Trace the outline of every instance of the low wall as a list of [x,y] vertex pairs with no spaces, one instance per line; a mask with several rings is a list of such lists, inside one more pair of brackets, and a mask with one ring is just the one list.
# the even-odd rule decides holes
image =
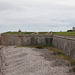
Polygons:
[[53,46],[57,48],[62,50],[65,54],[73,58],[74,60],[75,58],[75,38],[70,37],[66,36],[62,36],[54,35],[53,37],[53,41],[52,42]]
[[1,33],[0,35],[0,46],[1,44]]
[[24,34],[20,36],[17,34],[2,34],[1,37],[1,41],[2,45],[17,45],[21,46],[32,45],[41,45],[48,44],[52,44],[52,37],[53,39],[52,35],[39,35],[41,34],[37,35],[32,35]]
[[0,49],[0,75],[1,75],[1,47]]
[[2,54],[1,49],[2,47],[0,45],[0,75],[3,75],[2,68],[3,63],[2,60]]

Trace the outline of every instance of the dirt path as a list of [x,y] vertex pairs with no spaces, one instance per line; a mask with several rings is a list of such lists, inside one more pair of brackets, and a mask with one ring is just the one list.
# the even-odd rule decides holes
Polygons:
[[52,54],[51,52],[44,49],[27,48],[22,48],[24,47],[18,48],[14,48],[14,46],[8,46],[10,47],[5,47],[1,49],[3,60],[2,67],[2,71],[3,75],[73,75],[69,73],[68,74],[69,67],[68,67],[64,64],[66,64],[66,61],[64,61],[58,58],[56,59],[54,59]]

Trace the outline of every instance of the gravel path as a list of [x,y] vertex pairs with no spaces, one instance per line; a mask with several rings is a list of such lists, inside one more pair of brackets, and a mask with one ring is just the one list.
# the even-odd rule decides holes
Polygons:
[[1,49],[2,61],[2,65],[1,69],[2,75],[72,75],[74,74],[67,72],[69,71],[69,67],[66,66],[67,62],[68,61],[64,61],[59,58],[54,59],[53,55],[51,54],[53,53],[44,49],[29,48],[23,48],[25,47],[18,48],[14,48],[14,46],[10,46],[8,47],[4,47]]

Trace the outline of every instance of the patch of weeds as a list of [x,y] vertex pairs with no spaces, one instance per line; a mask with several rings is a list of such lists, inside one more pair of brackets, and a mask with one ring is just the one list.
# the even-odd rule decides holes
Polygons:
[[16,46],[13,48],[18,48]]
[[36,46],[36,48],[41,49],[45,48],[41,45],[40,46]]
[[71,61],[70,62],[72,66],[75,66],[75,60],[74,60],[71,58],[67,60]]
[[68,60],[71,65],[71,66],[75,66],[75,60],[71,58],[72,57],[65,55],[67,54],[62,53],[64,52],[56,48],[51,47],[47,47],[48,50],[53,51],[53,55],[57,55],[59,57],[64,60]]
[[53,45],[49,44],[45,44],[42,46],[47,47],[53,47]]
[[17,46],[13,48],[22,47],[28,47],[26,46]]
[[62,54],[62,53],[58,51],[54,51],[53,54],[56,55]]
[[72,67],[73,72],[75,72],[75,66]]
[[54,54],[59,54],[64,53],[62,51],[56,48],[51,47],[47,47],[48,49],[49,50],[54,52]]
[[62,59],[67,60],[70,62],[71,66],[74,66],[75,64],[75,60],[63,53],[59,54],[58,54]]

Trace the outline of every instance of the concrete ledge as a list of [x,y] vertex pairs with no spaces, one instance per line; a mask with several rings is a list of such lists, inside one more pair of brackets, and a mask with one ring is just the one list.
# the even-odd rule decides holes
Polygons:
[[57,35],[53,35],[53,37],[55,37],[65,39],[75,41],[75,38],[66,36]]

